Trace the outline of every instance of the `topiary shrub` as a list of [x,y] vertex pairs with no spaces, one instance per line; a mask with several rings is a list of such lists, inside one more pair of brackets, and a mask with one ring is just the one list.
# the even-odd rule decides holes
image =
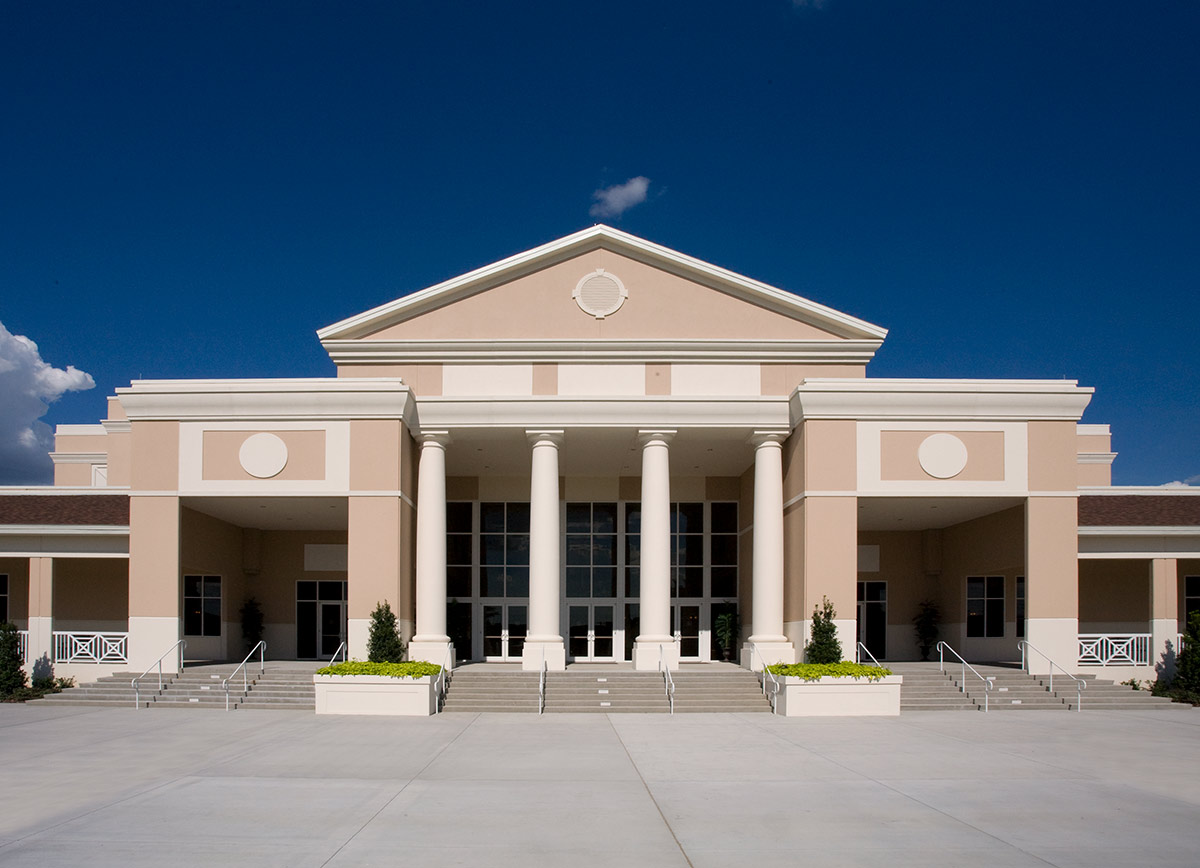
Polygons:
[[247,651],[256,646],[262,640],[264,631],[264,617],[260,602],[252,596],[245,600],[240,610],[241,630]]
[[404,644],[401,640],[396,617],[387,601],[378,604],[371,616],[368,643],[368,661],[373,662],[397,663],[402,661],[405,649]]
[[23,661],[20,649],[20,636],[17,626],[10,622],[5,622],[0,625],[0,697],[15,696],[26,688],[27,678],[23,668]]
[[395,663],[378,663],[355,661],[350,661],[321,668],[316,671],[316,675],[337,675],[341,676],[360,675],[369,675],[399,678],[417,678],[437,675],[442,671],[439,665],[422,661]]
[[1181,649],[1177,654],[1175,676],[1171,683],[1172,691],[1178,694],[1187,694],[1188,698],[1183,701],[1193,701],[1200,696],[1200,612],[1193,612],[1189,618]]
[[806,663],[830,664],[842,662],[842,648],[837,636],[837,630],[835,622],[836,612],[827,597],[823,597],[822,607],[814,607],[810,639],[804,650]]

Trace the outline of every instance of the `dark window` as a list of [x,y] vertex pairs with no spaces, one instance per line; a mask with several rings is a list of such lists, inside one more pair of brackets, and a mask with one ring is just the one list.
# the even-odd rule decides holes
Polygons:
[[610,598],[617,595],[616,578],[617,556],[617,503],[567,503],[566,508],[566,596],[570,598]]
[[184,635],[197,636],[221,636],[221,580],[220,576],[204,575],[186,575],[184,579]]
[[1016,611],[1015,615],[1016,619],[1016,637],[1022,640],[1025,636],[1026,602],[1026,594],[1025,577],[1017,577],[1016,582],[1016,590],[1015,599]]
[[968,577],[967,582],[967,636],[973,638],[1004,637],[1004,576],[989,576],[987,577]]
[[[479,556],[480,564],[480,595],[486,597],[501,597],[516,598],[527,597],[529,592],[529,503],[480,503],[480,516]],[[469,547],[466,564],[469,563]]]
[[0,624],[9,621],[9,583],[7,574],[0,574]]

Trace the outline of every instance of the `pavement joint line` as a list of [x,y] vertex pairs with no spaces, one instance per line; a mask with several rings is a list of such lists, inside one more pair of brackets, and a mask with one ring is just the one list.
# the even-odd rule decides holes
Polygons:
[[389,798],[356,830],[321,864],[321,868],[330,864],[342,851],[346,847],[416,780],[447,750],[472,727],[479,718],[479,713],[475,713],[470,722],[460,729],[458,733],[430,757],[429,761],[411,777]]
[[610,727],[626,755],[629,762],[636,773],[646,793],[679,850],[689,868],[695,868],[687,852],[680,841],[649,786],[645,780],[636,762],[632,756],[619,731],[613,723],[612,714],[604,714]]

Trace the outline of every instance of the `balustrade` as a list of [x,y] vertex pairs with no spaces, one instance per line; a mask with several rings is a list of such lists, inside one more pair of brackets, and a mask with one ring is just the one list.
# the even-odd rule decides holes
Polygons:
[[127,663],[128,633],[99,632],[53,631],[54,663]]
[[1150,656],[1151,634],[1078,634],[1079,650],[1078,665],[1103,666],[1150,666]]

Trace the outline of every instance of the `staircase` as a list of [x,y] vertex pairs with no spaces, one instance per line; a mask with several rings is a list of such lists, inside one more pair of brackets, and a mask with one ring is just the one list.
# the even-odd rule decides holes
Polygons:
[[895,674],[903,676],[900,705],[901,713],[916,711],[973,711],[982,709],[970,696],[961,692],[948,673],[940,672],[936,664],[920,663],[884,662],[885,666]]
[[[250,670],[247,679],[249,689],[243,693],[241,674],[231,684],[229,708],[293,710],[315,711],[315,696],[311,670],[305,664],[300,668],[271,666],[269,661],[265,673],[259,674],[256,667]],[[164,675],[162,690],[158,688],[157,675],[148,676],[140,681],[139,708],[226,708],[225,693],[220,683],[234,669],[231,664],[188,667],[181,675]],[[30,703],[60,706],[131,707],[135,701],[135,693],[129,682],[140,673],[116,673]]]
[[[661,673],[636,671],[623,668],[584,665],[571,666],[565,671],[547,673],[545,713],[669,713],[670,707]],[[686,667],[672,673],[676,687],[675,712],[770,712],[770,707],[754,674],[731,665]],[[454,672],[443,710],[447,712],[501,712],[538,713],[539,673],[468,666]]]

